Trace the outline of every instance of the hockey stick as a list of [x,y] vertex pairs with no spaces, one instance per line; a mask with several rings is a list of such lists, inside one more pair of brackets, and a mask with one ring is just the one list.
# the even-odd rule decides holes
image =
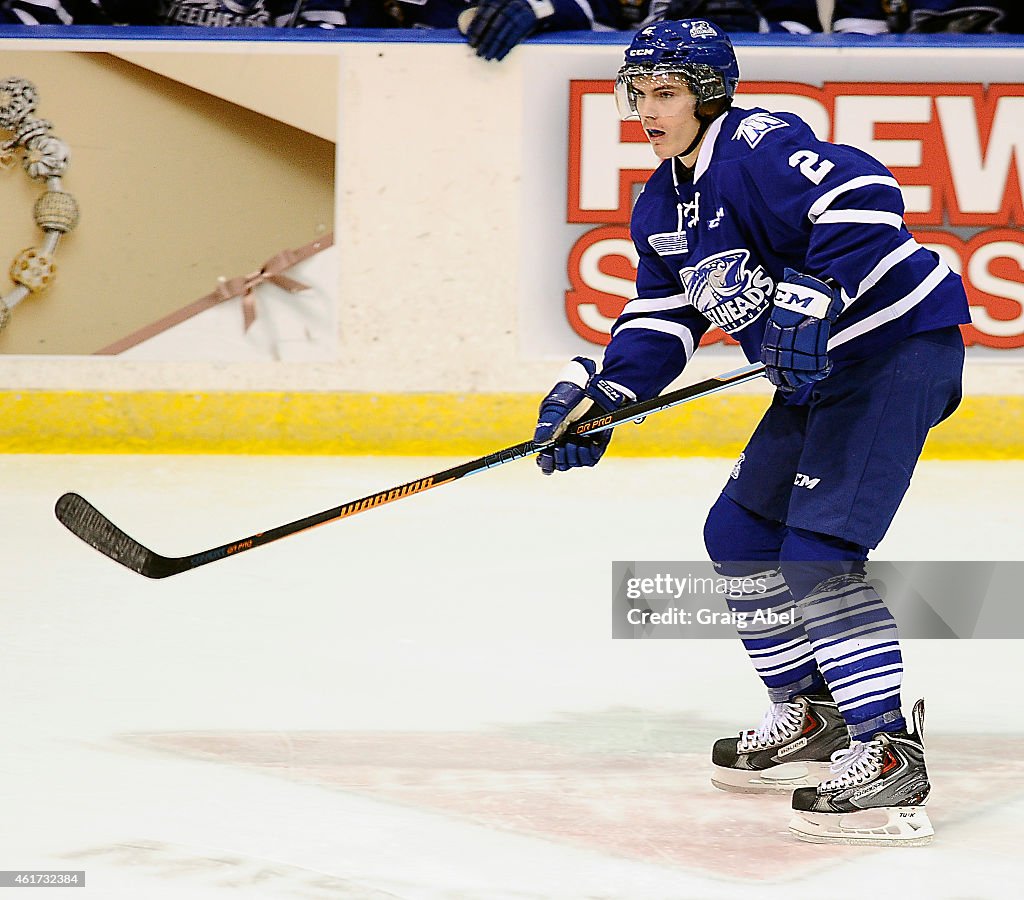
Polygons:
[[[200,553],[182,557],[167,557],[150,550],[121,530],[77,493],[66,493],[57,500],[55,510],[56,518],[75,535],[111,559],[148,578],[159,579],[190,570],[312,528],[374,508],[540,452],[555,442],[537,443],[530,440],[408,483],[375,493],[316,514]],[[764,371],[764,365],[754,364],[670,392],[650,400],[627,405],[611,413],[577,422],[571,429],[574,434],[596,433],[716,392],[760,376]]]
[[299,0],[295,4],[289,19],[284,27],[290,28],[294,28],[298,27],[298,22],[299,16],[305,5],[306,0]]

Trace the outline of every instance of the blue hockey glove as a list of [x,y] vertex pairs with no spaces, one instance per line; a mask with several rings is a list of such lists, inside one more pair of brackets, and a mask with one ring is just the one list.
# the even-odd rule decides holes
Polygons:
[[777,285],[772,310],[762,342],[761,360],[767,368],[766,374],[772,384],[786,394],[803,386],[824,379],[832,368],[826,349],[832,326],[844,306],[839,291],[831,284],[787,268],[784,273],[784,280]]
[[[543,443],[560,438],[571,423],[581,418],[613,411],[634,398],[623,390],[598,376],[596,363],[587,357],[575,357],[562,372],[558,382],[541,403],[534,441]],[[537,461],[544,475],[577,467],[590,467],[596,465],[610,442],[612,429],[590,435],[567,437],[539,454]]]
[[542,20],[554,15],[555,9],[551,0],[483,0],[477,8],[476,13],[467,31],[468,44],[476,50],[477,56],[487,60],[502,60],[519,43],[539,28]]

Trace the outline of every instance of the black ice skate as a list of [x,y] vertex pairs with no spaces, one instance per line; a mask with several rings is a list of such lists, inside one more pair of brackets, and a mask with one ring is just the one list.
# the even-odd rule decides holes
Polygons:
[[796,790],[793,796],[794,815],[789,825],[790,831],[802,840],[819,843],[907,846],[927,844],[935,834],[924,807],[931,788],[924,761],[923,734],[924,702],[920,699],[913,708],[913,732],[880,733],[867,743],[853,742],[850,748],[833,755],[832,777],[816,787]]
[[772,704],[757,729],[741,733],[738,738],[724,738],[715,742],[712,755],[713,766],[712,783],[722,790],[745,793],[791,792],[798,787],[813,787],[829,774],[829,764],[833,753],[849,745],[848,730],[834,700],[827,694],[797,695],[789,702]]

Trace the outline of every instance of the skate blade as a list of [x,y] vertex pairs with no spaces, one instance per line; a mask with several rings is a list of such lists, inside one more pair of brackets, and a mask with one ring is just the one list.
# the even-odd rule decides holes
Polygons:
[[829,843],[851,845],[906,847],[927,845],[934,838],[934,831],[924,807],[883,807],[845,814],[806,812],[802,811],[795,813],[789,824],[789,831],[801,840],[814,843]]
[[791,793],[796,789],[802,787],[816,787],[829,773],[829,763],[801,762],[790,762],[761,771],[741,770],[714,765],[711,781],[714,786],[724,791],[738,793]]

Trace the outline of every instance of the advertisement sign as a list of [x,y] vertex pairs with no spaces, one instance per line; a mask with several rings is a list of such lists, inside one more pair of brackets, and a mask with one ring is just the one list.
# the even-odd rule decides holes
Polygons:
[[[833,49],[798,61],[787,48],[737,48],[743,76],[735,105],[797,113],[821,138],[861,148],[890,168],[903,189],[907,224],[918,240],[942,255],[951,268],[964,275],[974,323],[964,328],[965,343],[983,353],[1024,348],[1024,190],[1024,87],[1012,78],[1004,59],[971,50],[958,51],[957,68],[964,69],[964,55],[975,55],[971,81],[949,80],[949,69],[932,52],[924,55],[885,53],[887,80],[878,80],[880,50],[844,49],[841,71]],[[527,91],[528,97],[546,97],[549,109],[527,109],[538,127],[525,129],[527,144],[544,141],[551,149],[546,163],[526,167],[526,246],[533,257],[522,302],[522,352],[529,357],[562,357],[580,352],[598,356],[623,305],[632,295],[638,257],[629,236],[629,214],[637,193],[658,163],[638,122],[620,122],[615,107],[612,81],[622,53],[620,48],[592,48],[604,66],[599,78],[597,60],[577,57],[529,76],[546,84]],[[564,145],[550,139],[556,121],[555,98],[563,99]],[[716,327],[704,337],[703,345],[735,343]],[[785,80],[771,76],[785,69]]]

